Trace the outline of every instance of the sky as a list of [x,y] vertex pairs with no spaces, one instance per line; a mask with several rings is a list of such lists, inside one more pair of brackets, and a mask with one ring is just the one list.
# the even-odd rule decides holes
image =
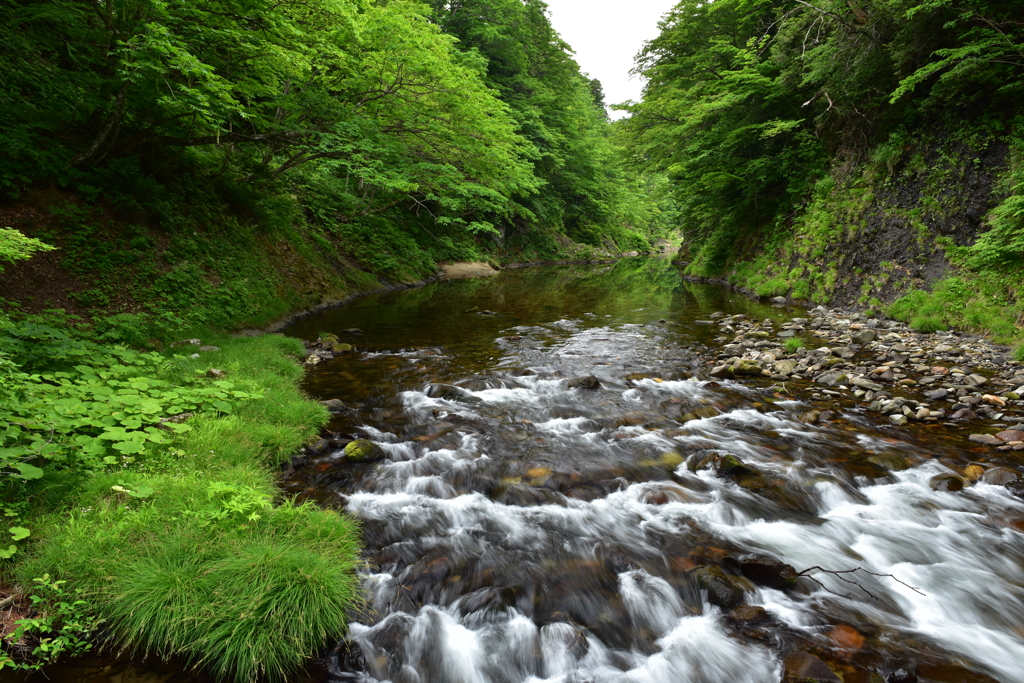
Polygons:
[[[641,49],[645,41],[655,38],[658,33],[657,22],[678,0],[547,0],[552,26],[572,48],[582,71],[601,81],[608,104],[641,99],[643,83],[639,77],[631,77],[629,73],[633,66],[634,57]],[[611,112],[613,119],[624,115],[620,112]]]

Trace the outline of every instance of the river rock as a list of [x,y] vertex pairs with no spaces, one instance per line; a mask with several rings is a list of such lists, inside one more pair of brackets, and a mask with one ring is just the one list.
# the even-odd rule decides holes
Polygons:
[[893,672],[885,679],[886,683],[918,683],[918,676],[911,669],[901,667]]
[[771,302],[776,305],[786,305],[787,301],[786,297],[780,296],[776,296],[771,299]]
[[785,671],[783,677],[783,683],[842,683],[841,679],[831,670],[825,662],[805,651],[795,651],[788,654],[784,660]]
[[727,616],[729,620],[742,625],[754,625],[765,621],[769,619],[769,614],[763,607],[743,604],[731,610]]
[[601,382],[595,375],[588,375],[586,376],[578,377],[567,380],[567,388],[574,388],[591,390],[595,390],[601,388]]
[[972,374],[964,376],[964,384],[973,387],[980,386],[984,384],[988,381],[986,377],[976,374]]
[[1024,431],[1010,429],[1012,430],[1008,430],[1002,431],[996,434],[996,437],[1005,442],[1024,441]]
[[903,426],[907,424],[908,420],[907,416],[900,414],[889,415],[889,419],[891,423],[897,426]]
[[321,406],[322,405],[332,412],[336,412],[345,409],[345,403],[339,399],[329,399],[327,400],[320,401]]
[[[999,437],[987,434],[971,434],[968,438],[972,442],[996,446],[1001,445],[1005,442]],[[953,417],[956,417],[955,413]]]
[[981,478],[981,482],[992,485],[1002,486],[1020,478],[1020,473],[1007,467],[996,467],[985,472]]
[[949,393],[947,389],[943,388],[939,388],[937,389],[923,392],[925,397],[930,400],[938,400],[945,399]]
[[760,375],[762,369],[760,365],[757,361],[750,359],[738,359],[732,366],[731,370],[734,375],[743,376],[753,376]]
[[737,476],[751,473],[755,471],[746,465],[734,455],[728,454],[717,459],[716,468],[719,473],[726,476]]
[[478,397],[474,396],[469,392],[462,388],[446,384],[433,384],[428,386],[426,391],[426,395],[433,398],[439,398],[445,400],[470,404],[471,403],[480,403],[484,401]]
[[724,572],[719,566],[703,566],[695,569],[692,574],[698,586],[707,591],[708,601],[712,604],[727,610],[736,607],[744,601],[744,590],[738,586],[735,580]]
[[795,587],[797,580],[797,573],[792,566],[775,559],[761,556],[747,556],[739,559],[739,567],[742,574],[755,583],[777,589],[785,589]]
[[786,375],[790,375],[794,373],[799,364],[797,360],[790,359],[788,360],[781,360],[774,363],[772,368],[777,374]]
[[228,373],[222,369],[214,368],[209,368],[206,373],[206,376],[213,379],[222,379],[226,377]]
[[884,387],[882,385],[863,378],[858,378],[851,381],[850,384],[867,390],[876,391],[881,391]]
[[856,352],[848,347],[835,347],[831,349],[833,355],[844,360],[853,358],[855,356]]
[[830,371],[818,375],[815,379],[816,383],[831,387],[846,383],[848,380],[848,374],[842,371]]
[[349,460],[359,462],[373,462],[381,460],[386,457],[386,453],[382,447],[371,441],[364,439],[357,439],[346,445],[344,449],[344,455]]
[[853,342],[861,345],[865,345],[875,340],[877,335],[872,329],[862,329],[851,335],[851,339]]
[[1018,479],[1007,482],[1004,486],[1010,493],[1018,497],[1024,498],[1024,479]]
[[931,488],[936,491],[945,492],[957,492],[962,490],[965,485],[965,481],[959,476],[952,474],[941,474],[932,477],[929,483]]

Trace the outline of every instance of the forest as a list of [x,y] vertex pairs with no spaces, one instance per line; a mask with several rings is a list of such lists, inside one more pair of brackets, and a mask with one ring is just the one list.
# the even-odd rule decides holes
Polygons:
[[0,652],[0,666],[33,671],[112,639],[126,652],[177,659],[237,681],[282,680],[322,653],[359,603],[359,524],[350,516],[281,497],[275,477],[297,451],[316,441],[331,414],[301,391],[303,346],[294,338],[232,335],[367,292],[436,278],[440,262],[481,261],[496,265],[605,261],[676,244],[685,277],[722,282],[753,296],[850,307],[908,322],[914,331],[966,330],[987,336],[1024,360],[1024,15],[1018,0],[682,0],[668,12],[632,67],[646,83],[641,102],[611,103],[553,28],[544,0],[6,0],[0,11],[0,268],[0,506],[10,523],[0,550],[0,585],[20,587],[27,610]]

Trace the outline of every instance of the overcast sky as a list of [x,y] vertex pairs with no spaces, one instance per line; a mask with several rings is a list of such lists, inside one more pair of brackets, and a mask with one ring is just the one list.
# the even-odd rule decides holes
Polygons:
[[[676,4],[676,0],[546,0],[549,7],[552,25],[573,49],[582,71],[602,82],[606,103],[611,104],[631,100],[640,101],[643,83],[640,78],[630,76],[634,58],[645,42],[658,36],[657,24],[661,17]],[[619,112],[611,112],[615,119],[623,115]]]

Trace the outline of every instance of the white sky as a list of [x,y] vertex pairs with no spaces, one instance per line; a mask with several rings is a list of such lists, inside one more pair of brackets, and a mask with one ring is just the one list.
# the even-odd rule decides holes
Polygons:
[[[640,101],[643,83],[640,78],[630,76],[634,58],[646,41],[658,36],[657,24],[663,15],[676,4],[676,0],[546,0],[549,7],[551,21],[554,28],[573,49],[582,71],[602,82],[607,105],[631,100]],[[609,112],[613,118],[621,118],[623,112]]]

